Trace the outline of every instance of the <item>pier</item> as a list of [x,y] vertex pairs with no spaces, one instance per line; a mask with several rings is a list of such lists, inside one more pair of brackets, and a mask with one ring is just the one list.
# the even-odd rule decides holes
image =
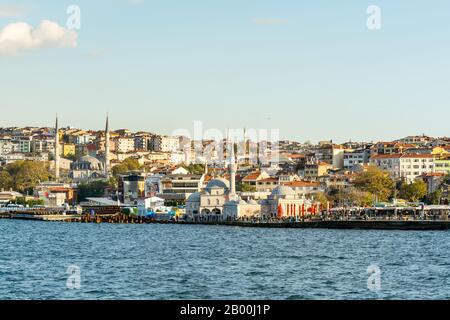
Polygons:
[[81,213],[48,209],[28,209],[5,211],[0,211],[0,218],[9,219],[29,220],[53,222],[96,223],[127,224],[141,224],[160,223],[186,225],[211,225],[229,227],[274,228],[348,229],[381,230],[450,230],[450,206],[389,207],[353,208],[337,208],[314,215],[278,218],[248,218],[230,219],[222,221],[213,220],[195,221],[191,219],[167,220],[159,220],[152,218],[120,212],[120,207],[89,207]]

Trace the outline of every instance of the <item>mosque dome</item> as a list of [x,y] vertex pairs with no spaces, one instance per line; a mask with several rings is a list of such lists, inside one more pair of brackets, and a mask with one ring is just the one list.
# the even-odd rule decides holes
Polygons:
[[221,178],[215,178],[208,182],[206,189],[216,188],[229,189],[230,187],[230,183],[228,180]]
[[250,199],[247,203],[251,205],[257,205],[258,204],[254,199]]
[[295,196],[296,194],[294,190],[290,187],[286,186],[278,186],[272,191],[271,196]]
[[198,192],[192,194],[188,197],[187,202],[199,202],[200,200],[200,196],[202,195]]
[[227,201],[229,202],[225,203],[225,206],[234,206],[238,204],[238,201],[234,200],[230,200],[232,201]]
[[81,157],[76,161],[72,164],[74,170],[103,170],[104,166],[102,162],[96,158],[88,155]]

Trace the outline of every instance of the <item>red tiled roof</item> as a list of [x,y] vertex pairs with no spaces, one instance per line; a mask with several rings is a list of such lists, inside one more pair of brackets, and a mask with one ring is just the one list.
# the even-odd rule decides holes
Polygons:
[[280,181],[276,178],[268,178],[259,180],[258,179],[258,183],[263,182],[263,183],[272,182],[276,182]]
[[300,181],[291,181],[293,182],[283,183],[283,185],[293,187],[319,187],[320,185],[320,183],[318,182]]
[[446,173],[440,172],[431,172],[433,173],[429,172],[431,173],[424,173],[420,176],[425,177],[443,177],[447,175]]
[[249,174],[242,179],[244,181],[254,181],[258,179],[258,178],[261,174],[261,172],[253,172]]

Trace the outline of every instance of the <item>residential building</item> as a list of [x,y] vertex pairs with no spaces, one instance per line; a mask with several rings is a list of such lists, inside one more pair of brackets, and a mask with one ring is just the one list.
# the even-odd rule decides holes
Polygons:
[[270,178],[269,174],[268,174],[264,171],[254,171],[243,178],[242,181],[243,184],[247,184],[253,186],[257,186],[257,182],[260,180],[266,179]]
[[256,181],[256,192],[263,193],[271,193],[274,189],[280,185],[279,183],[279,179],[274,177],[275,178],[272,178],[268,177],[270,178],[261,179]]
[[151,137],[150,142],[150,150],[158,152],[175,152],[179,150],[179,137],[164,136],[158,135],[156,135]]
[[24,153],[31,153],[32,151],[32,138],[31,136],[28,136],[24,137],[20,137],[18,141],[19,145],[19,150],[18,148],[17,152]]
[[440,157],[435,159],[434,162],[435,168],[435,172],[450,174],[450,156],[446,156],[444,157]]
[[356,164],[357,165],[363,165],[369,163],[370,157],[370,150],[368,149],[356,149],[358,150],[354,150],[350,151],[350,150],[344,152],[343,169],[348,170],[353,170]]
[[287,182],[282,184],[282,185],[287,186],[293,189],[297,196],[304,196],[309,195],[320,192],[325,192],[325,188],[320,182],[302,181],[290,181],[292,182]]
[[177,198],[179,198],[184,200],[192,194],[198,192],[203,188],[204,180],[204,175],[184,174],[169,174],[162,178],[161,182],[162,184],[162,194],[158,195],[158,196],[169,199],[171,194],[181,196]]
[[328,144],[322,143],[318,148],[314,150],[314,158],[322,162],[325,162],[329,164],[334,168],[339,169],[343,169],[344,165],[344,154],[345,150],[344,147],[332,143]]
[[311,179],[316,179],[323,176],[328,175],[328,170],[332,169],[332,165],[326,162],[317,160],[316,160],[305,163],[305,167],[304,174],[304,178]]
[[134,149],[137,150],[147,151],[150,150],[150,144],[151,136],[147,135],[136,135],[138,136],[134,136]]
[[142,173],[132,173],[125,175],[120,175],[118,183],[118,195],[121,202],[127,204],[137,204],[137,199],[145,197],[145,185],[146,175]]
[[133,152],[135,149],[135,139],[131,137],[120,137],[115,139],[115,151],[118,153],[124,153]]
[[414,148],[417,146],[413,144],[408,144],[397,142],[378,142],[371,147],[371,155],[386,154],[402,154],[405,150],[409,149]]
[[402,179],[408,182],[412,182],[423,174],[434,172],[434,157],[429,154],[380,154],[371,157],[371,164],[373,164],[384,170],[388,171],[393,179]]

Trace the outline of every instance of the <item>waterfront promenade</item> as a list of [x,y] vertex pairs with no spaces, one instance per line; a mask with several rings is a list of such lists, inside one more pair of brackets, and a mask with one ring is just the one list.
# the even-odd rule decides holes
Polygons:
[[410,230],[446,230],[450,229],[450,222],[447,215],[428,215],[422,216],[418,215],[410,216],[402,215],[390,216],[386,215],[382,216],[348,216],[344,215],[340,216],[318,216],[299,219],[279,219],[275,218],[265,219],[240,219],[224,221],[192,221],[180,219],[170,220],[157,220],[152,218],[121,213],[107,214],[58,214],[44,211],[38,212],[29,211],[27,212],[22,211],[20,212],[4,212],[0,214],[0,218],[9,219],[55,222],[90,223],[131,224],[168,224],[191,225],[212,225],[228,227],[269,228],[339,229]]

